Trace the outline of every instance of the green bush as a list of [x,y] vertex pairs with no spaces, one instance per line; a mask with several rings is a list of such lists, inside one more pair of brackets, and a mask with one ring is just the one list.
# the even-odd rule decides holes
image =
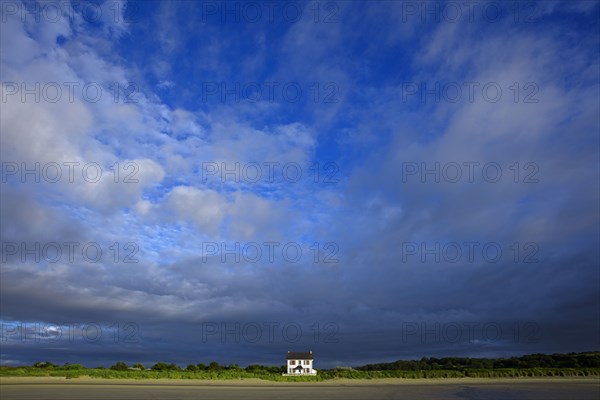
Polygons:
[[83,365],[79,364],[68,364],[63,367],[64,370],[75,370],[84,369]]
[[[308,376],[292,377],[282,376],[282,368],[275,366],[250,365],[243,369],[233,365],[225,367],[213,362],[207,367],[201,364],[196,365],[190,364],[183,371],[177,364],[157,363],[149,370],[143,370],[143,365],[134,363],[135,370],[128,369],[124,362],[118,362],[109,369],[99,368],[92,368],[88,369],[79,364],[70,364],[60,367],[48,362],[39,362],[30,367],[18,367],[0,366],[0,376],[50,376],[70,378],[74,378],[85,375],[95,378],[108,379],[157,379],[161,378],[172,379],[190,379],[209,380],[246,379],[255,378],[269,381],[294,382],[316,382],[335,379],[376,379],[387,378],[410,379],[437,378],[436,379],[469,377],[480,378],[552,377],[586,377],[591,376],[600,377],[600,367],[578,367],[550,368],[546,367],[518,368],[512,367],[447,369],[442,367],[435,369],[431,368],[406,370],[398,369],[377,370],[373,369],[360,370],[358,369],[338,368],[330,370],[319,370],[317,376]],[[539,362],[538,365],[548,365],[548,363]],[[457,365],[461,362],[455,360],[453,365]],[[584,364],[580,359],[579,364]],[[431,362],[432,358],[426,361]]]

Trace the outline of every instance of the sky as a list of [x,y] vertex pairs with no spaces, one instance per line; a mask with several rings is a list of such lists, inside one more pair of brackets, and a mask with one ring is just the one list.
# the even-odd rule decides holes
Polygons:
[[107,0],[102,2],[2,1],[0,55],[1,102],[0,125],[1,186],[0,361],[2,365],[29,365],[40,360],[110,366],[118,361],[152,366],[155,362],[283,365],[287,351],[314,351],[316,369],[426,357],[506,357],[531,354],[600,350],[600,140],[600,6],[597,1],[471,2],[363,1],[154,1],[130,2]]

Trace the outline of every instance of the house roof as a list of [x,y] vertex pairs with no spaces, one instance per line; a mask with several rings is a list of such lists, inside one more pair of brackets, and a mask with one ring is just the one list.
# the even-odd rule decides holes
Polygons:
[[286,359],[290,360],[295,359],[312,360],[313,356],[312,351],[306,352],[292,352],[288,351]]

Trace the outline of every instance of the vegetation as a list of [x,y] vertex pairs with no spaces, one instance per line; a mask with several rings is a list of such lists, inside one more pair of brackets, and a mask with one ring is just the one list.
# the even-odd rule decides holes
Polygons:
[[109,368],[86,368],[79,364],[67,364],[60,366],[47,361],[37,362],[32,366],[12,367],[0,366],[0,376],[54,376],[72,378],[87,376],[94,378],[149,379],[167,378],[172,379],[196,379],[209,380],[250,379],[255,378],[272,381],[320,381],[343,378],[357,379],[399,378],[408,379],[431,378],[461,378],[465,377],[488,378],[539,377],[566,377],[589,376],[600,377],[600,352],[585,353],[555,354],[551,355],[537,354],[505,359],[457,358],[425,358],[409,361],[401,360],[391,363],[371,364],[354,368],[343,367],[326,370],[319,370],[317,376],[284,377],[285,367],[253,365],[242,368],[235,364],[225,366],[213,361],[209,364],[190,364],[184,369],[173,363],[157,362],[148,370],[140,362],[130,367],[125,362],[118,362]]
[[128,367],[126,363],[122,362],[118,362],[109,368],[112,370],[123,371],[129,370],[128,369]]
[[600,368],[600,352],[588,352],[586,353],[552,354],[553,355],[539,354],[532,354],[519,357],[491,359],[481,358],[467,358],[451,357],[438,359],[423,357],[420,361],[410,360],[412,361],[401,360],[389,363],[370,364],[355,368],[362,371],[401,370],[439,370],[492,369],[518,369],[541,368]]

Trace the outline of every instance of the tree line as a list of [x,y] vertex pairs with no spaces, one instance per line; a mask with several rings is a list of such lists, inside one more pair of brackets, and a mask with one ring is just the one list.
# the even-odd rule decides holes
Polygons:
[[519,357],[503,358],[482,358],[448,357],[441,358],[429,357],[424,357],[419,360],[399,360],[394,362],[384,363],[368,364],[354,369],[365,371],[378,371],[401,370],[409,371],[424,370],[453,370],[476,369],[491,369],[514,368],[519,369],[542,368],[600,368],[600,352],[584,352],[582,353],[554,354],[532,354]]
[[[555,354],[532,354],[519,357],[501,358],[484,358],[450,357],[439,358],[431,357],[424,357],[419,360],[401,360],[385,363],[368,364],[352,368],[359,371],[417,371],[440,370],[493,369],[569,368],[600,368],[600,352],[585,352],[581,353]],[[119,361],[107,369],[119,371],[137,370],[195,372],[207,371],[211,372],[224,371],[242,371],[258,373],[283,373],[287,371],[285,365],[279,366],[268,366],[256,364],[249,365],[243,368],[236,364],[222,365],[215,361],[205,364],[190,364],[183,368],[174,363],[158,362],[147,369],[142,363],[136,363],[130,366],[125,362]],[[73,364],[67,363],[62,366],[46,361],[33,364],[34,368],[73,370],[86,368],[79,364]],[[349,369],[347,368],[335,368],[333,370]],[[102,366],[95,369],[106,369]]]
[[[190,372],[209,371],[234,371],[259,372],[282,373],[286,371],[286,366],[268,366],[253,364],[243,368],[237,364],[221,365],[215,361],[211,362],[207,365],[202,363],[196,364],[190,364],[183,368],[174,363],[158,362],[148,369],[142,363],[136,363],[130,366],[126,362],[119,361],[107,369],[119,371],[137,370],[168,371],[186,371]],[[64,369],[68,370],[81,369],[85,369],[84,365],[66,363],[62,366],[48,361],[38,362],[32,365],[34,368],[47,369]],[[94,369],[106,369],[103,365]]]

